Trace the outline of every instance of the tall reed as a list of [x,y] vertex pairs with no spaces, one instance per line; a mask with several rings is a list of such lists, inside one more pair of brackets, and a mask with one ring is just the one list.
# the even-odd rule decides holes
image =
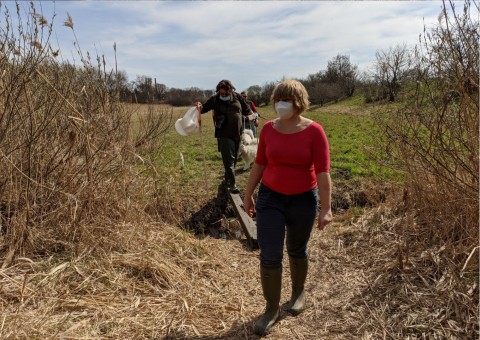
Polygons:
[[[77,252],[84,248],[97,246],[114,247],[114,243],[108,236],[117,222],[142,215],[141,198],[145,180],[138,172],[150,165],[145,154],[153,150],[171,120],[171,108],[164,108],[151,112],[139,118],[130,108],[119,102],[118,91],[110,86],[115,73],[106,69],[105,58],[98,56],[94,60],[75,45],[80,59],[79,65],[59,60],[62,52],[51,46],[52,26],[32,4],[26,18],[18,4],[16,18],[19,24],[13,25],[12,14],[0,4],[0,14],[3,18],[0,33],[0,140],[0,254],[4,267],[9,265],[16,255],[47,254],[60,251]],[[65,23],[66,29],[74,29],[73,19],[69,16]]]

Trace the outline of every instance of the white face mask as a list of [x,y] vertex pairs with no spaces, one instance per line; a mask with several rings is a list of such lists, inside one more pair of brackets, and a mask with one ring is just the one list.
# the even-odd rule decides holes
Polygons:
[[294,113],[293,103],[290,102],[280,101],[276,103],[275,104],[275,109],[280,119],[288,119],[292,117]]
[[224,101],[228,101],[232,98],[231,97],[229,94],[225,96],[219,95],[219,98]]

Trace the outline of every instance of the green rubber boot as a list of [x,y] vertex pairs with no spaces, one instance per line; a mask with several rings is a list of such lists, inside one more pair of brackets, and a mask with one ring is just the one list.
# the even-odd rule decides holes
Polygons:
[[264,313],[256,322],[254,328],[255,334],[260,335],[265,335],[278,319],[280,312],[279,304],[281,292],[281,285],[282,267],[274,269],[271,269],[260,267],[260,272],[263,294],[266,301],[266,308]]
[[289,257],[290,268],[291,272],[292,289],[292,293],[290,301],[287,308],[287,311],[294,315],[297,315],[305,310],[305,290],[304,290],[306,278],[308,270],[308,258],[299,259],[297,258]]

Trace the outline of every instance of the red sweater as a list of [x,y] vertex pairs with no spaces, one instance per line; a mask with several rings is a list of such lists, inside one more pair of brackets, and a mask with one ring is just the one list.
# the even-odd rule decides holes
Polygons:
[[262,183],[272,190],[279,193],[289,195],[298,194],[311,190],[317,186],[316,174],[330,171],[330,158],[328,141],[322,126],[315,122],[313,122],[303,130],[292,134],[284,134],[278,131],[273,128],[272,121],[268,121],[263,127],[261,131],[256,159],[257,164],[265,166],[262,179]]

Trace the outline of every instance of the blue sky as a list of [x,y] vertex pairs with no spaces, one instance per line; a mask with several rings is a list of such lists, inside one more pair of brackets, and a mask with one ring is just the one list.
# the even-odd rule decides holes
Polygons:
[[[55,30],[52,45],[61,47],[61,59],[78,60],[73,45],[74,38],[72,30],[62,25],[69,13],[73,20],[75,33],[84,54],[87,50],[92,55],[105,55],[109,69],[115,67],[113,46],[116,42],[118,68],[127,72],[130,81],[141,75],[149,76],[171,88],[185,88],[194,86],[203,89],[213,89],[220,79],[230,79],[239,91],[253,85],[261,85],[284,78],[303,78],[326,68],[328,62],[338,54],[349,55],[352,63],[358,65],[360,70],[368,70],[374,64],[376,51],[385,50],[398,44],[416,45],[425,25],[429,27],[438,22],[442,1],[56,1],[41,1],[34,4],[49,22],[55,12]],[[28,11],[28,2],[21,2],[21,6]],[[6,6],[13,9],[14,3],[6,2]],[[462,1],[456,7],[461,8]]]

